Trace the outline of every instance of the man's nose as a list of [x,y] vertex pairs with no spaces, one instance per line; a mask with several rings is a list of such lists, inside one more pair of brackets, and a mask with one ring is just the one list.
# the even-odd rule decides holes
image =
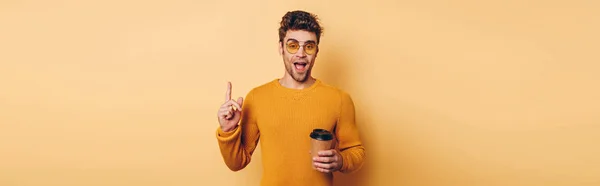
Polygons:
[[299,57],[306,57],[307,55],[304,50],[304,47],[300,47],[298,51],[296,52],[296,56]]

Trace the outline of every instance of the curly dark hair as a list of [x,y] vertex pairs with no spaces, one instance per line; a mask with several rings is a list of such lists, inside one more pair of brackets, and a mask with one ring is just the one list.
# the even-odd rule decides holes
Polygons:
[[295,11],[291,11],[286,13],[282,18],[280,23],[279,34],[279,41],[282,42],[288,30],[303,30],[315,33],[317,40],[319,44],[321,35],[324,29],[320,26],[319,21],[316,15],[307,12],[305,11],[297,10]]

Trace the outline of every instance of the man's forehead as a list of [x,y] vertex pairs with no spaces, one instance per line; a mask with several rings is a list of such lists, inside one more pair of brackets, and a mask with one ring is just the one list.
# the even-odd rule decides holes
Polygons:
[[293,39],[299,41],[316,41],[316,34],[314,33],[303,30],[288,30],[286,34],[286,40]]

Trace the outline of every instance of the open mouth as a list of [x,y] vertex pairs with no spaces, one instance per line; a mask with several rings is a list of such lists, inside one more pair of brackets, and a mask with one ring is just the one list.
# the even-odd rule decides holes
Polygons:
[[307,65],[309,65],[305,62],[296,62],[294,63],[293,63],[296,70],[300,72],[305,71],[307,69]]

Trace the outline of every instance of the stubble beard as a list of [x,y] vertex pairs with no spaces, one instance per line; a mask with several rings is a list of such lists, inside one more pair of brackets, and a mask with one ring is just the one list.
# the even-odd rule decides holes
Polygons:
[[286,69],[288,73],[289,74],[290,74],[293,79],[298,82],[303,82],[307,81],[307,80],[311,73],[312,67],[313,66],[309,66],[307,70],[303,73],[296,73],[293,68],[294,68],[294,64],[290,64],[292,65],[286,65]]

